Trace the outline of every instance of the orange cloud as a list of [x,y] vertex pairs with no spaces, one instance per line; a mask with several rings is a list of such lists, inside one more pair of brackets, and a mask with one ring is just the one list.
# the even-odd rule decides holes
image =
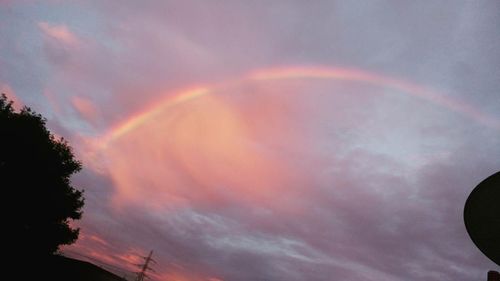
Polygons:
[[71,103],[80,114],[83,117],[88,121],[92,123],[93,122],[95,122],[98,117],[98,110],[94,103],[88,99],[79,96],[75,96],[71,98]]
[[63,246],[61,250],[62,253],[71,257],[78,259],[88,260],[92,262],[101,262],[132,272],[137,271],[137,264],[144,263],[140,255],[144,256],[144,251],[140,249],[127,247],[120,248],[120,246],[115,244],[111,241],[108,241],[98,234],[90,233],[82,228],[79,238],[75,244]]
[[75,46],[79,44],[79,40],[78,40],[77,36],[72,33],[67,26],[63,25],[53,25],[46,22],[38,22],[38,26],[44,34],[44,35],[61,43],[68,46]]
[[102,238],[96,235],[90,235],[88,238],[100,244],[105,246],[109,246],[109,243]]
[[236,196],[238,200],[253,201],[269,200],[284,186],[289,177],[286,170],[286,165],[268,153],[257,143],[243,116],[227,102],[213,95],[207,95],[155,114],[149,121],[136,128],[109,144],[103,152],[104,157],[112,164],[109,170],[117,190],[114,200],[115,204],[134,203],[146,204],[153,207],[178,206],[192,202],[207,203],[215,203],[227,196]]
[[84,232],[82,229],[79,235],[79,238],[76,243],[69,246],[65,246],[61,249],[68,249],[73,250],[79,252],[83,254],[90,254],[89,250],[90,251],[108,251],[110,246],[109,242],[100,236],[94,233]]

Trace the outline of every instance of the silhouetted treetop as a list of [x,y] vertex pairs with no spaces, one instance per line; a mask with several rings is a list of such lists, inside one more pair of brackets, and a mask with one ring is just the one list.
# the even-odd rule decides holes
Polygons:
[[82,191],[75,189],[71,184],[70,177],[81,169],[81,163],[75,158],[71,148],[63,138],[56,138],[46,127],[46,119],[39,114],[26,107],[17,112],[4,94],[0,95],[0,186],[3,192],[5,200],[11,203],[8,208],[6,231],[17,251],[38,255],[54,253],[60,245],[73,243],[78,237],[79,229],[74,229],[69,225],[71,220],[76,220],[81,218],[84,201]]

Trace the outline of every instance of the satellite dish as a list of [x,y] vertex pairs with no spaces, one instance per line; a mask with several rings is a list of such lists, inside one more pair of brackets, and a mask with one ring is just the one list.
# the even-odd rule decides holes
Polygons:
[[464,219],[466,228],[469,235],[474,243],[481,251],[485,255],[498,265],[500,265],[500,171],[483,180],[471,193],[465,203],[464,214]]

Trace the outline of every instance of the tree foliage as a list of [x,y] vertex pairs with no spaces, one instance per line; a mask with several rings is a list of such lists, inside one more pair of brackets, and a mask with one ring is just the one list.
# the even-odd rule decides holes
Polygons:
[[40,255],[54,253],[60,245],[73,243],[78,238],[79,230],[71,227],[70,222],[81,218],[84,201],[82,192],[74,188],[71,184],[70,177],[81,169],[81,163],[75,159],[71,148],[63,138],[56,138],[46,127],[46,119],[26,106],[20,111],[15,111],[11,103],[3,93],[0,97],[0,186],[3,193],[4,206],[9,206],[6,213],[7,233],[17,252],[24,252]]

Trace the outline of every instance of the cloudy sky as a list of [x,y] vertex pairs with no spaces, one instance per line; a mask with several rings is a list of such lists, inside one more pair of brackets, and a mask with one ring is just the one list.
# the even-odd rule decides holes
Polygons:
[[466,198],[478,182],[500,169],[500,1],[225,1],[221,0],[195,1],[0,0],[0,90],[20,105],[27,105],[47,117],[51,131],[69,140],[85,169],[73,178],[74,185],[85,190],[86,203],[79,241],[66,249],[134,272],[141,256],[154,249],[155,269],[153,280],[207,281],[250,280],[388,280],[484,280],[487,270],[497,268],[470,242],[461,217]]

